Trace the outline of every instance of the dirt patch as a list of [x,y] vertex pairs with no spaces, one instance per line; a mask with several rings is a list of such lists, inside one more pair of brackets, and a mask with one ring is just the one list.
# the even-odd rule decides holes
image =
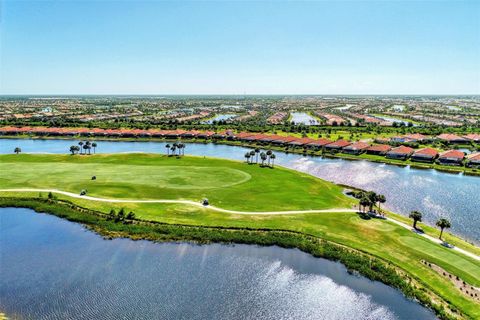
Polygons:
[[475,301],[480,302],[480,288],[475,287],[467,283],[457,276],[450,273],[446,271],[442,268],[435,264],[428,262],[424,260],[421,260],[422,263],[435,271],[440,275],[450,280],[455,286],[458,289],[466,296]]

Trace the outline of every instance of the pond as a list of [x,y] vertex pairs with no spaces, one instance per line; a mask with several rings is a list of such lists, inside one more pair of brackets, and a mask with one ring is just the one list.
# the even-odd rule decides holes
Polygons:
[[219,122],[217,121],[222,121],[222,120],[226,121],[236,117],[238,116],[235,114],[218,114],[214,117],[203,122],[202,123],[208,124],[212,124],[214,121]]
[[349,274],[344,266],[338,263],[316,258],[297,250],[243,245],[197,245],[177,243],[162,244],[124,239],[107,240],[77,224],[46,214],[38,214],[29,209],[0,208],[0,243],[2,251],[0,286],[0,309],[12,318],[39,319],[293,319],[435,319],[434,315],[428,310],[405,298],[400,292],[380,283]]
[[[354,161],[316,157],[306,157],[296,154],[286,154],[282,152],[275,152],[277,157],[275,163],[289,168],[308,173],[323,179],[364,189],[373,190],[386,196],[387,200],[385,207],[395,212],[407,215],[414,210],[418,210],[423,213],[425,221],[433,225],[439,217],[448,217],[452,222],[452,231],[476,243],[480,242],[480,177],[446,173],[434,170],[415,169],[360,160]],[[68,153],[69,147],[78,142],[73,140],[8,139],[0,139],[0,153],[12,153],[15,147],[20,147],[23,152],[56,153]],[[186,142],[185,154],[204,156],[210,156],[243,161],[247,148],[210,143],[206,144]],[[135,152],[166,153],[165,143],[157,142],[97,141],[98,146],[95,152],[104,153]]]
[[291,122],[296,124],[313,125],[317,125],[318,123],[317,119],[310,115],[304,112],[292,112],[291,115]]

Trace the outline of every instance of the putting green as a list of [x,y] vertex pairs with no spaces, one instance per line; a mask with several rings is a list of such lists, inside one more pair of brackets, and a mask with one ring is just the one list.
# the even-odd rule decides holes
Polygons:
[[[111,184],[113,185],[128,182],[134,185],[152,185],[158,188],[183,189],[207,189],[228,187],[245,182],[251,179],[251,175],[243,171],[226,167],[175,166],[151,166],[116,164],[95,164],[63,163],[60,165],[53,165],[49,163],[31,163],[27,166],[20,163],[14,163],[9,165],[10,177],[15,180],[20,181],[27,177],[42,173],[44,178],[48,175],[49,184],[53,183],[59,186],[68,181],[75,181],[90,184],[88,181],[92,176],[96,177],[95,184],[107,185]],[[68,175],[68,179],[64,178]]]

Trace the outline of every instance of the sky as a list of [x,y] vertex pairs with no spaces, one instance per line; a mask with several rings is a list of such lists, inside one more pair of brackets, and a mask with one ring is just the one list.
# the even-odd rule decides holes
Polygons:
[[480,1],[335,1],[302,2],[298,1],[227,2],[177,1],[22,1],[0,0],[0,94],[334,94],[480,94]]

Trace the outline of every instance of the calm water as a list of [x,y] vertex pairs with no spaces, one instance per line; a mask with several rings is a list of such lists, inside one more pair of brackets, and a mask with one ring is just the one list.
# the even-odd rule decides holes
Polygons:
[[[277,157],[275,163],[331,181],[374,191],[384,194],[387,199],[386,207],[392,211],[408,215],[409,211],[416,210],[423,212],[425,221],[433,224],[440,216],[446,216],[452,220],[452,231],[480,244],[480,177],[468,176],[445,173],[433,170],[421,170],[363,161],[351,161],[339,159],[330,159],[318,157],[304,157],[300,155],[276,152]],[[67,153],[69,146],[77,142],[66,140],[0,139],[0,153],[12,153],[15,147],[19,146],[25,152]],[[194,155],[219,157],[243,161],[246,148],[223,145],[187,143],[185,153]],[[157,142],[139,142],[99,141],[97,152],[113,153],[139,151],[144,152],[165,153],[165,143]]]
[[296,124],[313,125],[314,125],[318,124],[317,120],[313,117],[306,113],[302,112],[295,112],[291,113],[291,117],[292,115],[291,122],[292,122]]
[[399,292],[380,283],[348,274],[341,264],[315,258],[298,250],[240,245],[231,246],[219,245],[162,244],[124,239],[106,240],[76,224],[45,214],[37,214],[27,209],[0,208],[0,242],[1,248],[0,309],[13,318],[32,319],[388,319],[435,319],[428,310],[404,298]]
[[202,123],[205,123],[210,124],[214,121],[229,120],[238,116],[235,114],[219,114],[214,117]]
[[[408,125],[409,123],[409,121],[404,120],[381,115],[382,116],[378,115],[374,117],[376,117],[382,119],[386,121],[401,123],[405,124],[403,125]],[[413,126],[418,126],[417,124],[413,124],[412,122]]]

